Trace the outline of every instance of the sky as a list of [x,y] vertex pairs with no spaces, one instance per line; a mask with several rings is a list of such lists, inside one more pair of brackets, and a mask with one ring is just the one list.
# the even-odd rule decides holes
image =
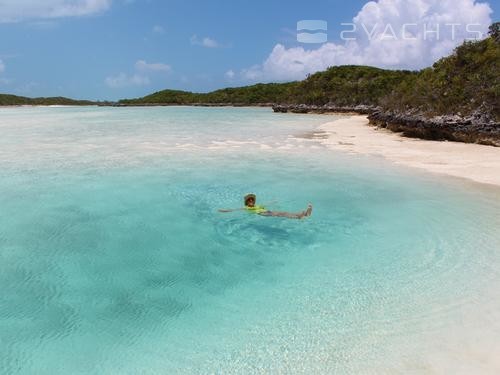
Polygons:
[[[280,82],[302,79],[310,74],[338,64],[368,65],[392,69],[418,69],[429,66],[467,39],[480,39],[485,37],[490,24],[500,19],[500,0],[401,0],[351,1],[319,0],[315,1],[233,0],[206,1],[178,0],[0,0],[0,92],[33,97],[42,96],[64,96],[81,99],[104,100],[138,97],[167,88],[203,92],[225,87],[247,85],[259,82]],[[300,27],[300,34],[297,23],[302,20],[319,20],[325,22]]]

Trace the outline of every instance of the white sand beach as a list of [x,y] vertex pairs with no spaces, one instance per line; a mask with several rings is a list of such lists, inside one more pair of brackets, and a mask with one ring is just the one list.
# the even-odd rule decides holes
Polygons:
[[424,169],[428,171],[469,179],[478,182],[500,186],[500,148],[482,145],[442,141],[431,141],[405,137],[385,129],[368,126],[368,120],[366,116],[355,115],[350,117],[329,122],[321,126],[319,130],[324,131],[327,136],[321,141],[333,148],[354,153],[380,155],[398,164]]

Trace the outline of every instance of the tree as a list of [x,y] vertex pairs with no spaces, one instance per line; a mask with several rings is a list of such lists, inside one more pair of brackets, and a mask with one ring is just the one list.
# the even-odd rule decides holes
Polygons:
[[500,22],[496,22],[489,27],[489,35],[496,41],[494,42],[500,43]]

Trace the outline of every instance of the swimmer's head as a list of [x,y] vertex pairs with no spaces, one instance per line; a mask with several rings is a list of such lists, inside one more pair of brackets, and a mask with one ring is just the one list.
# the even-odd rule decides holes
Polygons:
[[256,202],[256,195],[254,194],[247,194],[244,198],[244,205],[248,207],[254,207]]

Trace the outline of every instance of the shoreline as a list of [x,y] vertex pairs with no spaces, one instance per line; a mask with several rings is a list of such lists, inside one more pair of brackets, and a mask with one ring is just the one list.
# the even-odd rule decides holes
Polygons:
[[429,172],[467,179],[476,182],[500,187],[500,149],[496,147],[478,144],[446,141],[436,141],[405,137],[390,130],[370,125],[367,116],[359,115],[347,117],[325,123],[317,129],[321,134],[321,143],[333,149],[358,154],[377,155],[397,164],[422,169]]
[[393,113],[371,105],[337,106],[332,104],[320,105],[292,104],[280,104],[272,107],[275,113],[325,114],[368,115],[369,124],[381,128],[385,128],[396,133],[400,133],[407,137],[438,141],[444,140],[468,143],[475,143],[500,147],[500,123],[494,121],[488,113],[477,110],[473,114],[466,116],[451,114],[429,117],[414,113],[410,110],[403,113]]

